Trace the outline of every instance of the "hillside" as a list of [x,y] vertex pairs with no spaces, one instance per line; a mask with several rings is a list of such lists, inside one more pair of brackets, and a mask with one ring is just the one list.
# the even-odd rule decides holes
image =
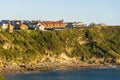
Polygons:
[[90,28],[80,28],[56,31],[36,31],[32,30],[24,31],[16,31],[12,33],[10,33],[7,31],[0,31],[0,67],[2,67],[6,68],[6,67],[11,65],[13,66],[17,66],[43,63],[46,62],[69,62],[74,61],[79,62],[84,62],[92,64],[119,64],[120,62],[120,36],[119,38],[120,32],[120,27],[92,27]]

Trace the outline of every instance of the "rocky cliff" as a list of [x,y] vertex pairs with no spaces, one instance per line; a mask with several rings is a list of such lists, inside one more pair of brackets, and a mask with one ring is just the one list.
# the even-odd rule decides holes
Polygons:
[[[37,31],[31,30],[23,31],[15,31],[12,33],[10,33],[6,31],[0,31],[0,69],[4,69],[2,68],[8,69],[8,72],[12,67],[12,66],[20,68],[24,68],[27,66],[32,66],[30,67],[38,66],[40,67],[41,65],[44,66],[44,63],[49,66],[53,63],[57,65],[57,63],[79,63],[84,64],[82,63],[95,64],[119,64],[120,62],[120,36],[119,38],[120,32],[120,27],[118,26],[114,27],[110,27],[106,26],[108,27],[94,27],[84,28],[72,29],[53,31]],[[49,65],[48,64],[49,61]]]

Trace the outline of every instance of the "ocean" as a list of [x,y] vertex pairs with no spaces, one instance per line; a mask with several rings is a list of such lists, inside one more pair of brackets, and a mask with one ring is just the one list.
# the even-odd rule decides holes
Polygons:
[[14,73],[4,74],[5,80],[120,80],[120,68],[110,68],[103,67],[99,68],[78,68],[74,69],[62,70],[56,70],[42,71],[34,72],[18,73]]

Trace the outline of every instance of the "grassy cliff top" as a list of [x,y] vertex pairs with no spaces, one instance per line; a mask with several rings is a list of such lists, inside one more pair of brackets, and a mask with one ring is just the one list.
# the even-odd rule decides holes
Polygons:
[[113,60],[112,61],[116,60],[120,58],[120,36],[119,38],[120,32],[120,28],[119,26],[117,27],[97,27],[81,28],[77,28],[65,30],[55,31],[36,31],[32,30],[24,31],[15,31],[12,33],[10,33],[6,31],[1,31],[0,34],[0,60],[1,60],[0,64],[7,62],[24,63],[28,63],[32,61],[39,61],[46,56],[54,57],[57,58],[62,54],[64,54],[71,58],[75,57],[81,59],[79,60],[87,62],[89,61],[93,58],[101,58],[107,61],[109,59]]

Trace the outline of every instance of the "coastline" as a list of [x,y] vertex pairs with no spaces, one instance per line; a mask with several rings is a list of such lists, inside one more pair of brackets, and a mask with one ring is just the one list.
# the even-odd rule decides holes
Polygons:
[[111,68],[118,68],[120,67],[116,65],[106,64],[96,64],[82,63],[57,63],[45,62],[47,63],[42,64],[44,63],[40,64],[34,65],[27,65],[13,66],[0,67],[0,72],[1,74],[12,73],[20,73],[33,72],[40,71],[55,70],[66,70],[76,68],[108,68],[106,67]]
[[[115,67],[120,65],[119,45],[119,44],[116,43],[120,43],[120,38],[115,35],[119,35],[120,28],[118,27],[96,27],[94,28],[90,27],[92,28],[69,29],[65,31],[64,30],[58,31],[50,31],[46,32],[42,31],[36,31],[30,30],[29,32],[27,31],[17,31],[11,34],[6,31],[2,32],[1,33],[1,41],[0,48],[1,52],[0,57],[1,61],[0,62],[0,73],[22,72],[35,71],[39,71],[55,69],[63,69],[87,67],[111,67]],[[111,33],[113,38],[111,38]]]

